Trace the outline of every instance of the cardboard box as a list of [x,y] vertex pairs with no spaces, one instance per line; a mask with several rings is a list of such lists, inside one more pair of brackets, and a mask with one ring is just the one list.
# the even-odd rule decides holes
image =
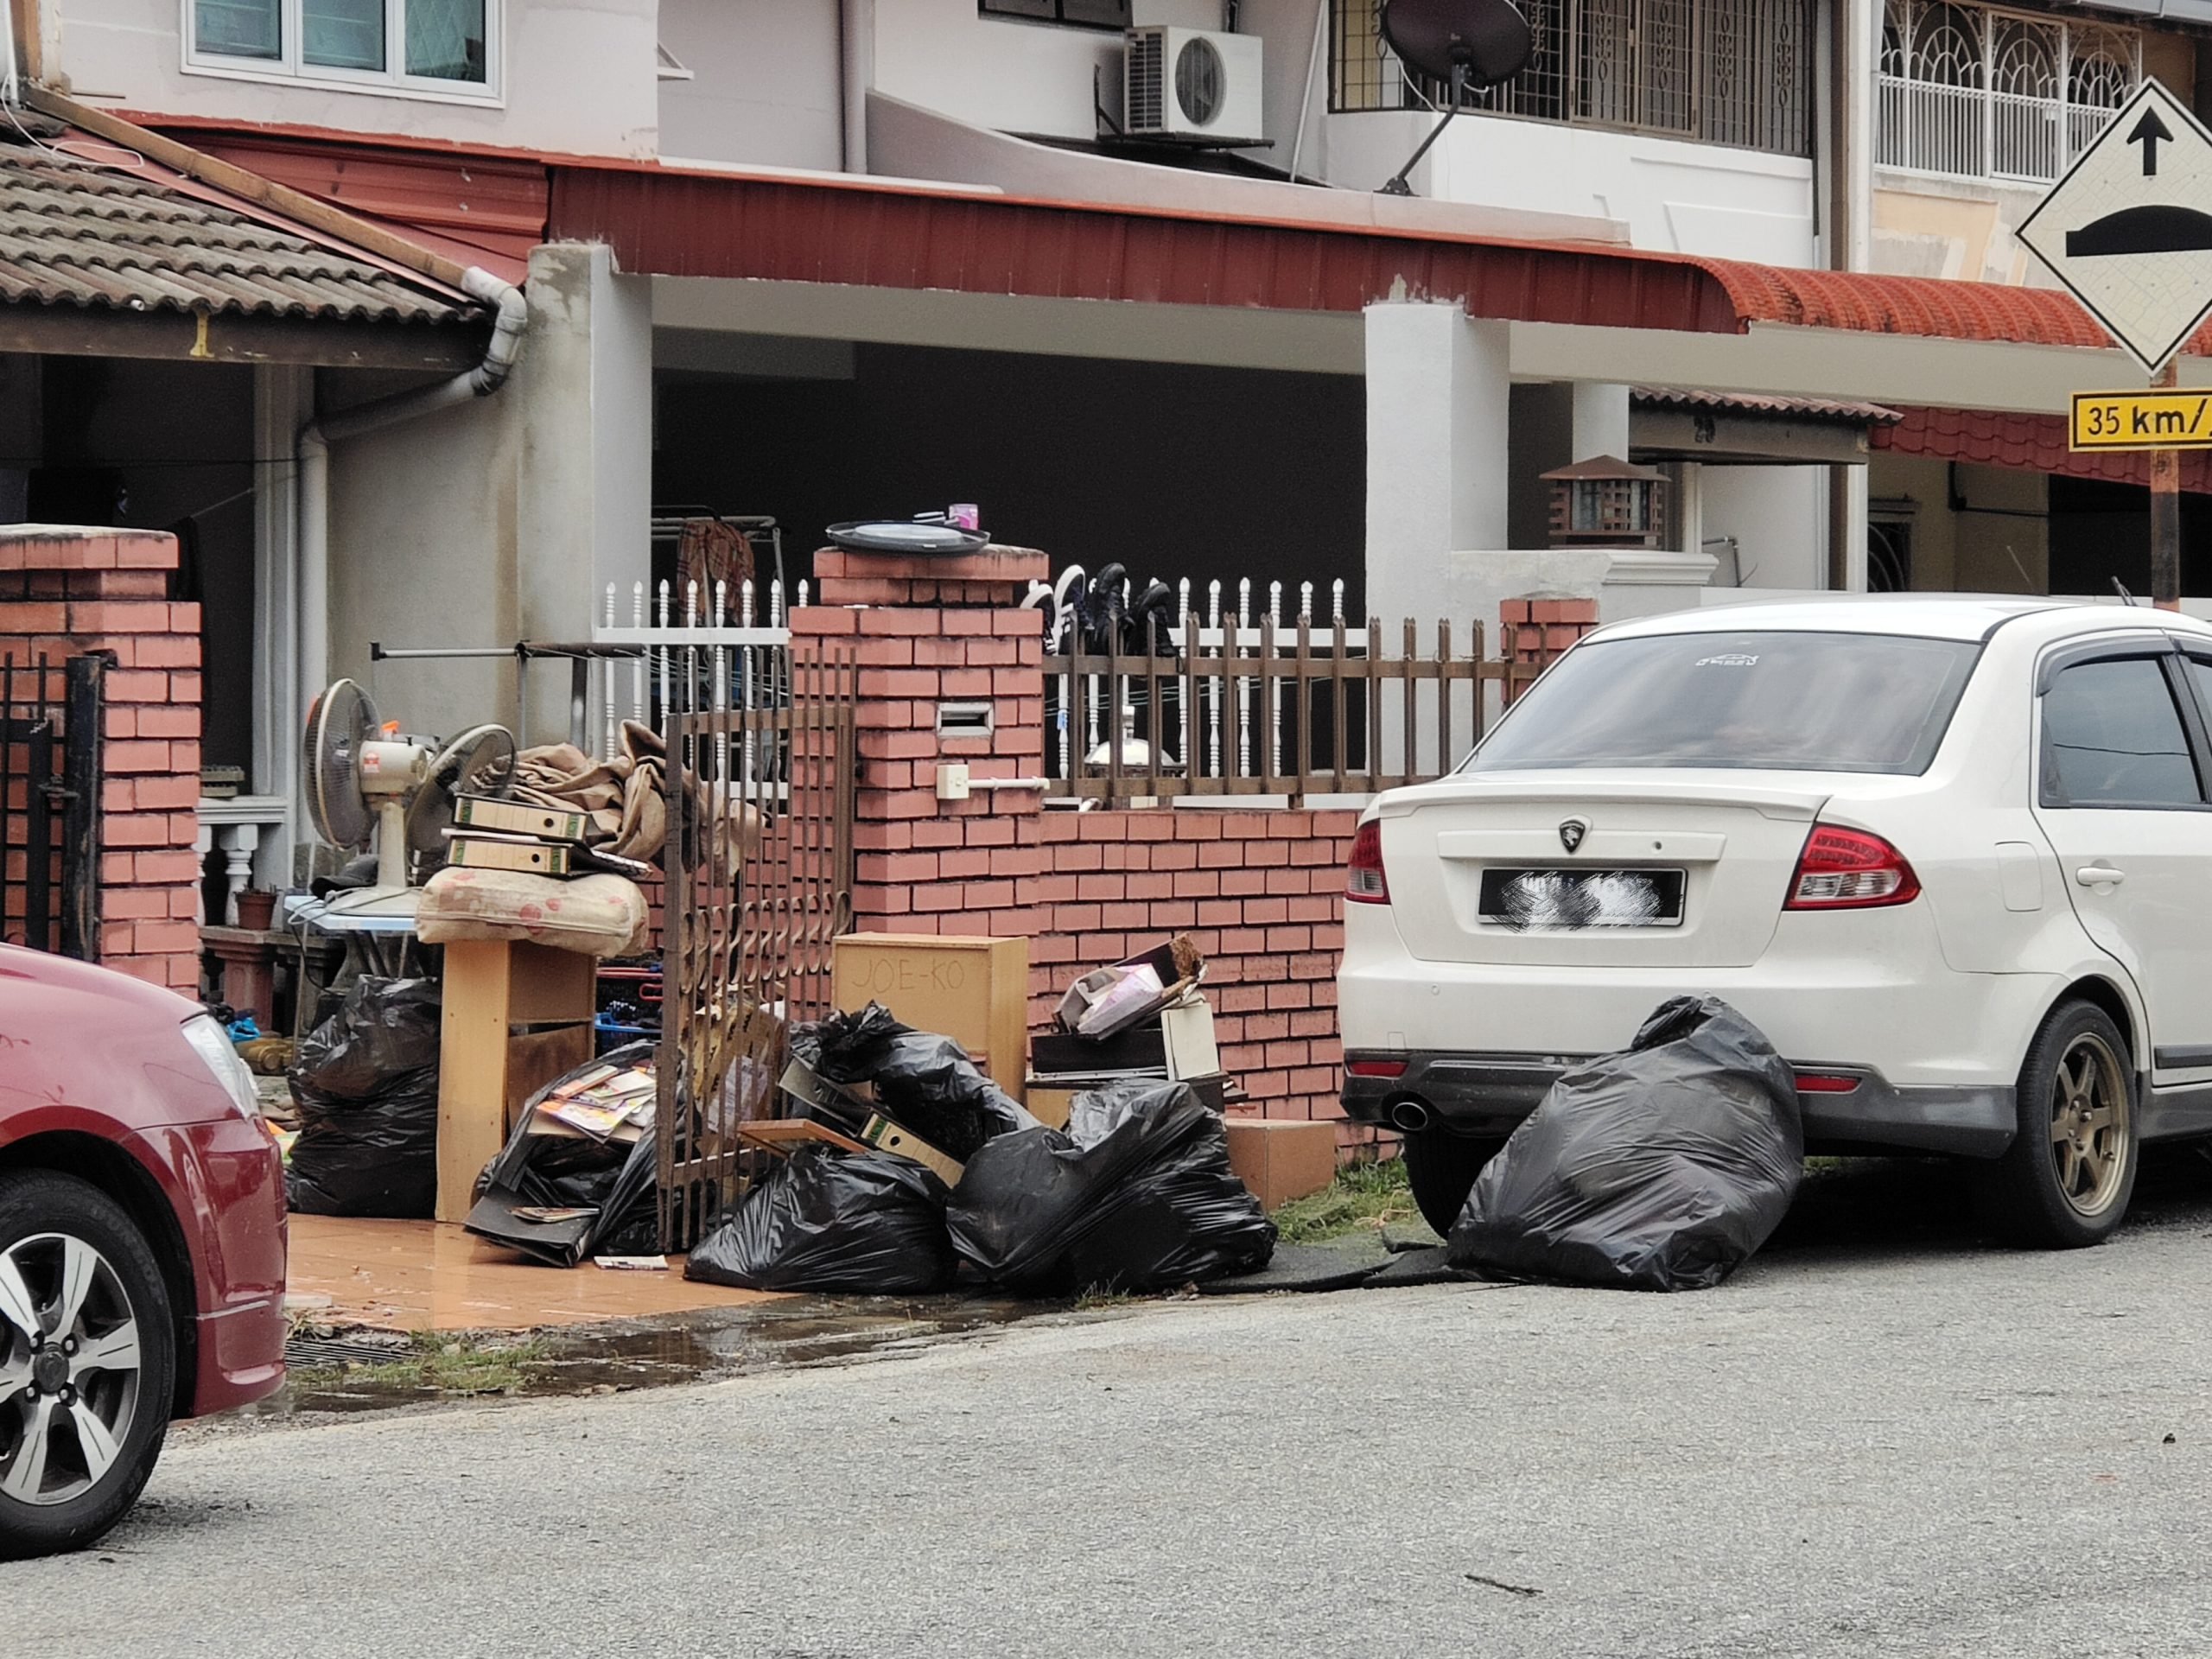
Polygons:
[[1027,1090],[1025,1103],[1027,1109],[1046,1127],[1065,1130],[1069,1120],[1073,1097],[1080,1090],[1050,1086],[1032,1082]]
[[856,1011],[873,1000],[912,1028],[950,1037],[1003,1089],[1020,1100],[1027,1071],[1028,943],[1025,938],[851,933],[834,941],[832,1000],[840,1011]]
[[1320,1190],[1335,1179],[1338,1166],[1336,1126],[1329,1121],[1230,1117],[1226,1122],[1230,1166],[1267,1211]]

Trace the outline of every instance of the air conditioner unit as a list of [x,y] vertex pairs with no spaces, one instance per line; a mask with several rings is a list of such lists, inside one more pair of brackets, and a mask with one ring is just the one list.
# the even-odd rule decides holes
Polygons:
[[1124,83],[1124,125],[1128,136],[1221,144],[1255,144],[1262,142],[1262,41],[1255,35],[1162,26],[1147,26],[1127,32]]

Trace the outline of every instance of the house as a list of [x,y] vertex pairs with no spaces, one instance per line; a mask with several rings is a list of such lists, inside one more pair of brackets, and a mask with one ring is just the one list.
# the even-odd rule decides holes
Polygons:
[[[102,442],[140,470],[73,512],[158,526],[232,512],[230,534],[198,530],[211,689],[206,760],[241,768],[270,830],[251,857],[282,879],[300,842],[295,734],[316,687],[352,673],[409,726],[440,731],[518,706],[512,660],[378,663],[371,646],[486,648],[588,634],[606,592],[671,574],[648,530],[657,511],[770,514],[788,527],[792,577],[825,523],[974,500],[999,535],[1142,576],[1348,582],[1355,615],[1495,614],[1494,598],[1544,578],[1542,473],[1605,454],[1663,465],[1675,483],[1669,546],[1624,554],[1590,580],[1617,607],[1694,603],[1713,581],[1784,588],[2101,586],[2141,499],[2124,467],[2083,478],[2053,423],[2073,389],[2131,380],[2126,361],[2010,239],[2024,203],[2146,73],[2194,98],[2203,0],[1996,9],[1909,0],[1530,0],[1531,63],[1445,130],[1397,197],[1375,193],[1434,128],[1437,90],[1389,54],[1371,0],[13,0],[24,105],[97,143],[143,143],[180,178],[256,181],[333,214],[321,234],[432,276],[480,356],[505,284],[528,296],[520,359],[492,395],[382,399],[448,383],[463,353],[404,365],[377,356],[263,358],[188,423],[168,392],[152,437]],[[1131,131],[1129,29],[1157,26],[1205,48],[1138,87],[1211,100],[1236,129],[1210,143]],[[241,495],[157,493],[220,427]],[[540,733],[566,725],[551,687],[519,716]]]

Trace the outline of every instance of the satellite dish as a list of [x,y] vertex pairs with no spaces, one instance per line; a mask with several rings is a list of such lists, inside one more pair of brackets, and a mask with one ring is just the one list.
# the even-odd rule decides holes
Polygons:
[[1381,16],[1382,34],[1396,55],[1415,72],[1449,81],[1449,102],[1440,122],[1397,174],[1381,188],[1381,194],[1411,195],[1407,176],[1465,104],[1466,92],[1503,83],[1525,67],[1534,52],[1534,32],[1513,0],[1384,0]]
[[1529,22],[1511,0],[1385,0],[1380,27],[1391,48],[1406,64],[1421,73],[1446,80],[1463,69],[1465,85],[1478,88],[1505,82],[1525,67],[1533,52],[1534,36]]

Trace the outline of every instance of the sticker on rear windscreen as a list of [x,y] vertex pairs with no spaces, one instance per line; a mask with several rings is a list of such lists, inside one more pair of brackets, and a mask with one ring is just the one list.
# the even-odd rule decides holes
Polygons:
[[1756,665],[1759,659],[1757,655],[1739,652],[1728,652],[1696,660],[1695,666],[1746,667]]

